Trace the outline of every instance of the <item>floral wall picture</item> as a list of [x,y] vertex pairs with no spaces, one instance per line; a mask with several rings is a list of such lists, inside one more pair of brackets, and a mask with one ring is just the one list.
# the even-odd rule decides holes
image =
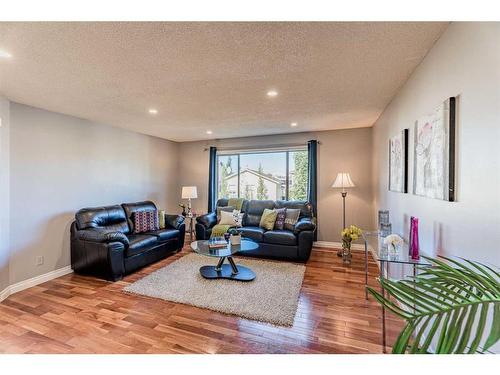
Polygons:
[[405,128],[403,131],[389,140],[389,190],[392,191],[406,193],[408,192],[408,136],[409,130]]
[[456,97],[451,97],[446,100],[431,113],[417,120],[415,124],[414,151],[414,168],[413,191],[415,195],[449,201],[455,201],[455,155],[456,101]]

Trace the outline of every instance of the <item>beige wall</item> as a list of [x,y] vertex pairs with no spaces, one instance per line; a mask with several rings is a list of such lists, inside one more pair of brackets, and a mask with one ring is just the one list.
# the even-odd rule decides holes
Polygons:
[[[84,120],[11,102],[10,115],[11,119],[10,200],[11,211],[10,220],[10,280],[11,284],[70,265],[69,236],[69,227],[77,210],[83,207],[115,204],[150,199],[154,201],[161,207],[177,211],[174,193],[177,189],[177,143],[94,123]],[[45,257],[43,266],[35,266],[35,258],[38,254]]]
[[[500,261],[500,49],[500,23],[452,23],[378,120],[373,128],[374,142],[373,173],[375,185],[375,209],[389,209],[394,230],[408,237],[409,217],[413,215],[419,218],[421,249],[428,254],[442,253],[465,257],[499,265]],[[416,119],[430,111],[448,97],[458,95],[457,148],[457,190],[458,202],[448,202],[415,196],[411,193],[403,194],[388,191],[388,138],[404,128],[410,128],[410,144],[413,144],[413,125]],[[412,155],[410,151],[410,175],[409,186],[412,187]]]
[[301,143],[306,144],[308,140],[316,139],[321,142],[318,153],[318,217],[319,221],[318,240],[323,241],[339,241],[342,224],[342,203],[340,192],[330,187],[337,173],[341,171],[349,171],[357,187],[351,190],[347,198],[347,223],[353,223],[365,228],[372,228],[373,223],[372,206],[371,146],[371,128],[357,129],[325,131],[270,136],[237,138],[214,141],[187,142],[179,144],[180,160],[179,158],[180,183],[177,193],[177,199],[181,202],[180,187],[184,185],[194,185],[198,187],[199,198],[193,201],[193,207],[198,212],[205,213],[207,209],[208,171],[208,152],[203,150],[210,145],[222,148],[267,147],[265,146]]

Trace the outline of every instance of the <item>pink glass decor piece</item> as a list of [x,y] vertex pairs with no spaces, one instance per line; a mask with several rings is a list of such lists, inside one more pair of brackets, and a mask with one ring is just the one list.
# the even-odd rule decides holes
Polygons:
[[411,218],[410,233],[409,256],[414,260],[419,260],[420,256],[419,255],[419,246],[418,225],[418,218],[412,217]]

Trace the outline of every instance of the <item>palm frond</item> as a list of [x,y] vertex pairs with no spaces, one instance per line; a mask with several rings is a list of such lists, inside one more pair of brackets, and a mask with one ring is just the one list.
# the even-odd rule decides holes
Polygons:
[[433,258],[423,257],[433,265],[425,269],[419,275],[398,281],[378,279],[389,296],[384,296],[372,288],[367,288],[371,295],[388,309],[405,320],[406,324],[393,346],[393,353],[427,353],[432,343],[436,343],[434,352],[439,353],[474,353],[491,348],[500,338],[500,273],[486,265],[464,259],[460,261],[446,257]]

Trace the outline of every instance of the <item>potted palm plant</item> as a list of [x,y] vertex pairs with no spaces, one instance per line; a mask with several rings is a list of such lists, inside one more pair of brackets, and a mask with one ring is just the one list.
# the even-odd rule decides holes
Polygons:
[[[498,271],[484,264],[463,259],[459,261],[445,257],[431,258],[425,257],[432,265],[417,276],[397,281],[386,279],[379,279],[379,283],[383,286],[389,297],[385,297],[371,287],[367,288],[371,295],[388,309],[405,320],[406,324],[393,346],[392,353],[471,353],[484,352],[493,346],[500,338],[500,275]],[[432,342],[435,347],[431,350]]]

